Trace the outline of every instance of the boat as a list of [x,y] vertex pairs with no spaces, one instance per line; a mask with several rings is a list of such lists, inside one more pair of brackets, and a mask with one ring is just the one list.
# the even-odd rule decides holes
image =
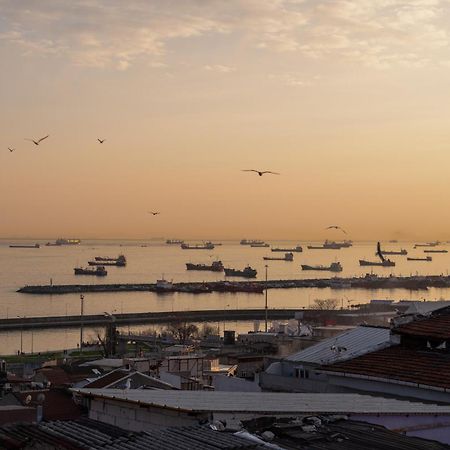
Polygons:
[[184,241],[183,240],[175,239],[167,239],[166,242],[166,244],[171,245],[180,245],[184,243]]
[[361,266],[376,266],[387,267],[391,267],[395,266],[395,262],[388,259],[387,259],[383,261],[375,261],[359,260],[360,267]]
[[173,291],[173,283],[162,278],[157,280],[155,288],[157,292],[169,292]]
[[430,256],[426,256],[428,257],[407,257],[407,260],[410,261],[432,261],[432,257]]
[[319,265],[315,266],[307,265],[301,265],[302,270],[323,271],[341,272],[343,269],[342,265],[338,262],[334,262],[329,265],[330,266]]
[[192,249],[207,250],[211,250],[215,248],[215,247],[212,243],[208,242],[207,243],[201,244],[196,244],[192,245],[183,243],[180,247],[183,249]]
[[428,250],[424,250],[424,253],[448,253],[448,250],[442,249],[432,249]]
[[262,242],[263,243],[256,243],[250,244],[250,247],[261,248],[268,248],[270,245],[266,243]]
[[74,271],[75,275],[89,275],[102,276],[106,276],[107,272],[104,266],[98,266],[94,269],[95,268],[74,268]]
[[89,266],[112,266],[125,267],[127,263],[126,258],[124,255],[120,255],[116,258],[102,257],[95,257],[95,261],[88,261]]
[[293,253],[289,252],[287,253],[285,253],[284,257],[263,257],[264,260],[274,260],[285,261],[292,261],[294,260],[294,256]]
[[47,242],[46,246],[55,246],[74,245],[78,245],[82,242],[81,241],[80,239],[72,239],[58,238],[54,243],[48,242]]
[[352,241],[341,241],[343,242],[330,241],[326,240],[323,245],[310,245],[306,248],[311,249],[332,249],[337,250],[343,248],[347,248],[352,246]]
[[441,243],[438,241],[433,241],[435,242],[422,243],[416,244],[415,243],[414,248],[423,247],[435,247],[439,245]]
[[249,266],[248,266],[243,269],[244,270],[239,270],[232,268],[224,268],[225,274],[225,276],[232,276],[248,278],[255,278],[257,274],[257,270],[254,269]]
[[264,241],[258,240],[250,240],[244,239],[240,241],[240,245],[245,245],[260,244],[264,244]]
[[206,241],[205,244],[210,244],[216,246],[222,246],[223,244],[219,242]]
[[271,251],[274,252],[292,252],[290,253],[297,252],[302,252],[303,250],[303,248],[299,245],[295,246],[297,247],[291,248],[272,248]]
[[24,244],[14,245],[9,245],[10,248],[40,248],[40,245],[36,243],[37,244],[32,244],[28,245]]
[[220,261],[214,261],[211,265],[206,264],[202,264],[186,263],[186,269],[189,270],[210,271],[218,272],[222,272],[224,269],[223,263]]
[[406,255],[408,254],[407,250],[403,249],[402,249],[398,251],[381,250],[383,251],[381,253],[384,255]]
[[376,254],[380,259],[380,261],[375,261],[359,260],[360,267],[361,266],[376,266],[387,267],[391,267],[395,266],[395,262],[385,258],[381,249],[381,245],[380,242],[377,242],[377,249]]

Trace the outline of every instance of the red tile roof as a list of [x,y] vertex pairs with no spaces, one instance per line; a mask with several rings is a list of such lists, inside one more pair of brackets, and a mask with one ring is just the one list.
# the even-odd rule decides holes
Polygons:
[[401,347],[403,346],[396,346],[366,354],[362,356],[349,360],[322,367],[325,371],[362,375],[402,381],[450,389],[450,355],[435,351],[417,350]]
[[439,339],[446,340],[450,339],[450,314],[445,314],[441,315],[437,315],[421,319],[417,319],[409,323],[396,327],[393,331],[398,334],[415,336],[432,339]]
[[61,387],[66,386],[70,386],[75,383],[81,381],[85,379],[90,375],[92,375],[92,372],[90,368],[83,368],[83,370],[75,369],[77,370],[71,370],[71,368],[60,366],[56,366],[52,367],[45,367],[35,370],[36,374],[40,374],[46,378],[51,384],[53,386],[57,386]]

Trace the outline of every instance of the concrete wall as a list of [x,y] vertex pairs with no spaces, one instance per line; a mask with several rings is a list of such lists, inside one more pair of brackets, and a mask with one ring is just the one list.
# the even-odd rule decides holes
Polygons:
[[142,431],[167,427],[172,426],[188,426],[198,424],[200,419],[206,419],[209,415],[191,415],[187,413],[174,411],[162,408],[142,407],[140,405],[106,399],[92,399],[90,403],[89,414],[89,418],[117,426],[130,431]]

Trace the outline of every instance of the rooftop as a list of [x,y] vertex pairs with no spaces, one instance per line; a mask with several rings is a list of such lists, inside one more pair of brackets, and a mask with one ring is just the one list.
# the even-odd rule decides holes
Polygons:
[[394,329],[394,332],[404,335],[416,336],[431,339],[446,340],[450,339],[450,314],[439,314],[437,311],[429,317],[419,318],[406,324],[400,325]]
[[156,431],[142,432],[130,432],[114,426],[87,419],[83,419],[76,421],[69,421],[65,422],[57,421],[38,424],[16,424],[0,427],[0,448],[22,448],[23,445],[32,443],[41,445],[26,448],[54,448],[71,450],[80,449],[103,450],[134,449],[157,450],[184,450],[189,448],[207,450],[235,450],[240,449],[244,450],[262,448],[259,444],[231,434],[215,431],[208,427],[195,426],[191,427],[170,428]]
[[334,337],[324,340],[297,353],[291,355],[286,358],[287,361],[298,362],[303,362],[321,364],[328,364],[357,357],[365,353],[390,346],[390,331],[388,328],[365,326],[360,326],[344,332]]
[[395,346],[370,353],[361,356],[347,361],[339,362],[331,365],[325,366],[322,369],[328,372],[341,373],[347,376],[355,375],[371,377],[388,380],[394,380],[409,383],[423,387],[430,386],[445,389],[450,389],[450,355],[441,352],[428,350],[419,350],[411,349],[399,346]]
[[450,414],[450,405],[446,406],[386,398],[374,397],[368,395],[352,394],[318,393],[276,393],[193,391],[126,390],[109,389],[74,389],[72,390],[86,396],[115,400],[167,409],[178,410],[189,412],[235,412],[268,413],[317,414],[409,414]]

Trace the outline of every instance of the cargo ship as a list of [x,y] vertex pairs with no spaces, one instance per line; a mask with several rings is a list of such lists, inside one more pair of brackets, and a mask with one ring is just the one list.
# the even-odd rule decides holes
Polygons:
[[258,240],[250,240],[244,239],[240,241],[240,245],[249,245],[260,244],[264,244],[264,241]]
[[381,253],[384,255],[406,255],[408,254],[407,250],[403,249],[402,249],[398,251],[381,250],[383,251]]
[[107,274],[106,268],[102,266],[98,266],[94,269],[95,268],[74,268],[74,271],[75,275],[87,275],[102,276],[106,276]]
[[377,249],[376,254],[380,259],[380,261],[373,261],[359,260],[360,267],[361,266],[374,266],[389,267],[393,267],[395,266],[395,262],[385,258],[381,249],[381,245],[379,241],[377,244]]
[[36,243],[37,244],[32,244],[28,245],[24,244],[14,245],[9,245],[10,248],[40,248],[40,245]]
[[183,240],[175,239],[168,239],[167,241],[166,239],[166,244],[171,245],[180,245],[184,243],[184,241]]
[[330,241],[326,240],[323,245],[310,245],[306,248],[311,249],[329,249],[338,250],[342,248],[347,248],[352,246],[352,241],[341,241],[343,242]]
[[59,238],[53,243],[48,242],[46,245],[47,246],[54,246],[73,245],[78,245],[82,242],[81,241],[80,239],[67,239]]
[[215,246],[210,242],[206,242],[208,243],[201,244],[197,244],[191,245],[183,243],[180,247],[183,249],[203,250],[211,250],[215,248]]
[[231,276],[249,278],[255,278],[257,274],[257,271],[249,266],[248,266],[243,269],[244,270],[239,270],[232,268],[224,268],[225,274],[225,276]]
[[303,248],[299,245],[295,246],[297,247],[291,248],[272,248],[271,251],[274,252],[291,252],[289,253],[298,252],[302,252],[303,250]]
[[441,243],[438,241],[433,241],[435,242],[422,243],[416,244],[415,243],[414,248],[423,247],[435,247],[439,245]]
[[127,263],[126,258],[124,255],[120,255],[116,258],[102,257],[95,257],[95,261],[88,261],[89,266],[112,266],[125,267]]
[[206,264],[202,264],[186,263],[186,269],[188,270],[209,271],[218,272],[222,272],[224,269],[223,263],[220,261],[214,261],[211,265]]
[[266,243],[262,242],[263,243],[256,243],[250,244],[250,247],[259,248],[268,248],[270,245]]
[[342,265],[338,262],[334,262],[327,266],[320,265],[316,266],[306,265],[301,265],[302,270],[320,271],[324,271],[341,272],[343,269]]
[[428,250],[424,250],[424,253],[448,253],[448,250],[442,249],[432,249]]
[[285,253],[284,257],[263,257],[264,260],[270,260],[277,261],[275,260],[282,261],[288,261],[290,262],[294,260],[294,256],[293,253],[289,252],[287,253]]
[[430,256],[426,256],[428,257],[407,257],[407,260],[410,261],[432,261],[432,257]]

